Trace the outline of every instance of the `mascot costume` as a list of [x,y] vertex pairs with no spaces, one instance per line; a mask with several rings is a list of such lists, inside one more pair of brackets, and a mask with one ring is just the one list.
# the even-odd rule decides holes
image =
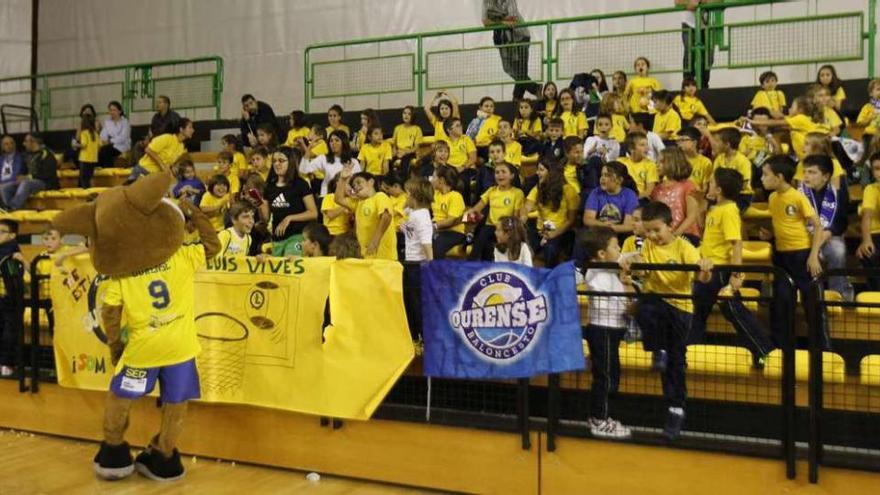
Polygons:
[[[165,197],[174,181],[171,171],[166,170],[142,178],[130,186],[113,188],[99,195],[95,201],[66,210],[56,217],[52,223],[64,234],[79,234],[88,237],[92,261],[97,271],[108,277],[101,316],[115,370],[107,397],[103,427],[104,439],[93,462],[97,475],[108,480],[125,478],[136,470],[154,480],[175,480],[185,475],[179,453],[175,447],[182,430],[188,400],[201,397],[195,358],[200,349],[194,323],[194,273],[219,251],[219,241],[207,217],[197,208],[187,203],[178,204]],[[153,390],[158,380],[162,406],[161,427],[144,451],[133,460],[129,445],[124,439],[133,402]],[[200,234],[201,244],[182,245],[186,220],[190,220]],[[126,322],[127,332],[122,331],[123,316]]]

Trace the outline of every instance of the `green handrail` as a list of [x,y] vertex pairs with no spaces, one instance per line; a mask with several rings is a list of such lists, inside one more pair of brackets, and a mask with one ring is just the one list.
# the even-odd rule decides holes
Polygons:
[[[311,52],[315,50],[369,44],[406,41],[415,41],[416,45],[415,53],[417,61],[414,71],[419,89],[417,97],[419,107],[423,104],[423,92],[426,69],[423,65],[423,40],[436,37],[469,34],[494,31],[498,26],[473,26],[473,27],[369,38],[354,40],[326,42],[309,45],[305,50],[304,61],[304,110],[309,113],[310,99],[309,87],[314,84],[314,75],[311,69]],[[706,28],[718,29],[724,26],[703,26],[701,13],[707,12],[720,15],[723,9],[740,7],[757,6],[782,2],[786,0],[726,0],[707,4],[699,4],[695,13],[696,20],[695,35],[690,48],[692,68],[697,80],[698,86],[702,86],[702,70],[708,50],[713,50],[716,45],[715,38]],[[530,21],[517,24],[517,27],[542,27],[546,30],[547,46],[542,62],[543,70],[547,80],[554,80],[554,67],[558,62],[553,43],[553,27],[559,25],[640,16],[644,17],[684,11],[684,7],[670,7],[636,11],[595,14],[581,16]],[[862,34],[868,40],[868,75],[873,78],[875,67],[874,61],[876,28],[874,18],[877,0],[868,0],[869,21],[867,31]]]
[[216,55],[184,59],[150,61],[121,65],[105,66],[63,71],[58,71],[29,75],[0,78],[0,84],[10,82],[36,80],[40,99],[31,103],[38,107],[41,123],[44,129],[48,129],[50,119],[66,117],[63,115],[53,115],[50,93],[66,87],[51,86],[50,81],[54,78],[122,71],[120,80],[106,81],[91,84],[121,84],[122,89],[120,99],[126,113],[132,113],[135,98],[139,95],[144,96],[149,94],[155,81],[169,80],[173,78],[154,78],[153,73],[155,68],[203,63],[214,63],[213,71],[180,77],[212,77],[211,104],[191,108],[215,108],[215,118],[220,118],[224,68],[222,57]]

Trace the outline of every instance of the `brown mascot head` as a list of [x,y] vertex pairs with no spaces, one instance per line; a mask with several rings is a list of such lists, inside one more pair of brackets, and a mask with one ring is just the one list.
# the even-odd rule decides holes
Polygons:
[[56,216],[53,221],[54,226],[63,234],[78,234],[88,237],[93,264],[98,272],[110,276],[124,275],[154,267],[168,260],[181,246],[184,236],[184,215],[174,202],[164,197],[174,182],[174,177],[169,170],[144,177],[129,186],[116,187],[102,193],[92,202],[67,209]]

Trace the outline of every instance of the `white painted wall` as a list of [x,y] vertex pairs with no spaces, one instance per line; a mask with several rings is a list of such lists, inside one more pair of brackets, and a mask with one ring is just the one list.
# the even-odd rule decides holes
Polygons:
[[29,73],[31,60],[31,0],[2,0],[0,4],[0,78],[20,75]]
[[[480,22],[480,0],[137,0],[41,0],[39,57],[40,71],[57,71],[84,67],[217,54],[225,59],[225,89],[223,101],[223,117],[237,117],[241,93],[250,92],[271,103],[279,114],[303,106],[303,51],[311,43],[473,26]],[[674,0],[519,0],[520,10],[530,20],[671,6]],[[746,20],[862,9],[867,0],[802,0],[771,6],[729,10],[728,20]],[[669,15],[586,24],[570,29],[566,34],[610,33],[627,29],[679,28],[680,13]],[[717,70],[712,75],[714,86],[755,85],[758,69],[733,71]],[[369,106],[395,106],[416,102],[411,94],[400,98],[352,98],[343,102],[347,109]],[[776,67],[783,82],[813,79],[816,66]],[[500,88],[478,88],[460,93],[467,102],[486,94],[509,99],[511,87]],[[838,63],[842,78],[865,76],[865,63]],[[487,34],[445,40],[446,44],[471,46],[490,40]],[[666,87],[678,88],[681,76],[672,74],[659,77]],[[15,11],[7,5],[29,4],[29,0],[6,0],[0,3],[0,12]],[[621,60],[621,68],[629,68],[632,60]],[[375,54],[375,47],[368,47],[367,55]],[[0,56],[0,67],[9,62]]]

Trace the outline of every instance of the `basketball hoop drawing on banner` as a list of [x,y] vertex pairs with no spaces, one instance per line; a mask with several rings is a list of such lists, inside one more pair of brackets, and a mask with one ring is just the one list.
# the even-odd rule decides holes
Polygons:
[[195,318],[198,338],[202,347],[202,351],[197,360],[202,390],[208,393],[230,395],[240,391],[242,383],[246,358],[248,331],[247,326],[237,319],[222,313],[211,312],[201,314]]

